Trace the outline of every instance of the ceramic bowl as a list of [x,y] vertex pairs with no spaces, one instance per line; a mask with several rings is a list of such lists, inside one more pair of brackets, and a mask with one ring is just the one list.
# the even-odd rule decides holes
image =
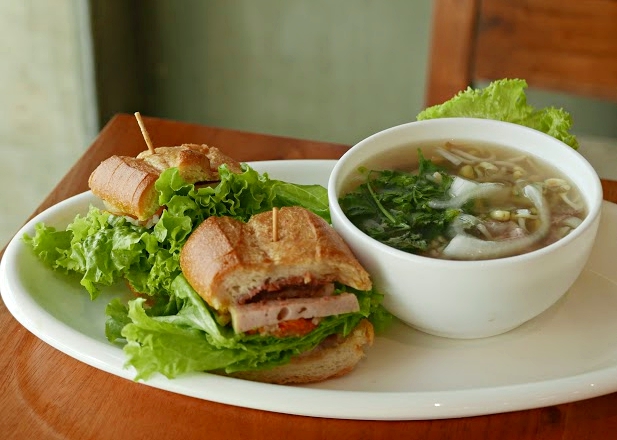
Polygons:
[[[455,338],[477,338],[497,335],[515,328],[539,315],[557,302],[569,289],[583,270],[594,243],[601,213],[602,189],[599,177],[589,163],[576,151],[554,138],[538,131],[514,124],[484,119],[462,118],[445,118],[403,124],[377,133],[356,144],[337,162],[329,179],[328,187],[332,224],[370,274],[377,289],[384,294],[384,305],[394,315],[412,327],[434,335]],[[579,188],[587,205],[588,214],[580,225],[565,237],[543,248],[521,255],[495,259],[468,261],[438,259],[420,256],[398,250],[381,243],[362,232],[343,213],[338,201],[346,184],[362,165],[369,167],[375,159],[393,150],[409,145],[440,140],[471,141],[497,144],[529,154],[553,165]],[[408,154],[417,154],[415,145]]]

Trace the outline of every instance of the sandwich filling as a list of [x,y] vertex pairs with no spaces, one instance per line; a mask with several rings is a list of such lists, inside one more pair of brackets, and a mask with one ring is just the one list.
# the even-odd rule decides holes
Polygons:
[[358,312],[361,307],[355,294],[336,289],[336,283],[360,290],[369,290],[372,285],[369,276],[334,229],[324,220],[306,209],[298,207],[287,207],[280,210],[278,216],[278,240],[273,240],[272,211],[256,214],[246,223],[227,217],[210,217],[195,230],[183,248],[180,260],[182,270],[188,281],[204,300],[220,313],[229,317],[235,333],[254,333],[279,336],[302,336],[313,330],[324,317]]
[[[291,297],[279,299],[264,300],[238,305],[233,305],[229,309],[234,330],[239,333],[259,329],[261,333],[281,333],[280,323],[297,320],[310,320],[313,325],[318,324],[313,319],[327,316],[358,312],[360,307],[356,296],[350,293],[344,293],[337,295],[333,295],[334,285],[330,283],[321,291],[331,291],[330,295],[305,297]],[[293,332],[297,335],[299,328],[295,328]],[[311,326],[301,326],[303,330]],[[305,289],[292,289],[296,291]]]

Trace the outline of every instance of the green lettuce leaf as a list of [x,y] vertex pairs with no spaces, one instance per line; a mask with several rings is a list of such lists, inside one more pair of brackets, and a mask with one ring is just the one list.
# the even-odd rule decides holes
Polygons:
[[302,206],[320,216],[330,223],[331,221],[329,209],[327,191],[324,191],[324,187],[317,185],[301,185],[293,184],[286,182],[278,181],[274,187],[275,203],[277,207],[290,206]]
[[[174,280],[172,289],[181,303],[176,314],[153,316],[145,305],[145,300],[141,298],[130,301],[124,312],[114,307],[114,319],[121,323],[131,321],[122,327],[121,336],[127,340],[124,349],[127,356],[127,366],[133,366],[137,372],[136,380],[148,378],[157,371],[169,378],[195,371],[224,371],[228,373],[269,368],[289,362],[290,357],[315,347],[332,334],[348,335],[363,318],[367,317],[373,322],[376,329],[383,329],[392,317],[381,305],[382,296],[374,291],[362,292],[348,289],[358,296],[361,309],[358,313],[344,314],[323,319],[317,329],[302,337],[277,338],[269,336],[237,334],[229,327],[217,322],[216,315],[194,290],[181,274]],[[346,289],[339,285],[338,293]]]
[[160,204],[166,207],[156,225],[150,229],[137,225],[123,217],[113,215],[91,206],[85,217],[78,215],[64,232],[42,224],[36,226],[34,237],[23,237],[41,260],[56,270],[81,275],[81,283],[95,300],[102,287],[126,280],[141,296],[129,301],[114,298],[106,307],[105,334],[109,341],[123,344],[128,364],[137,370],[136,380],[145,379],[157,372],[171,378],[187,372],[219,370],[229,372],[267,368],[288,362],[292,356],[314,348],[326,338],[335,333],[346,335],[365,317],[371,319],[376,329],[382,329],[392,317],[381,305],[381,295],[374,291],[364,292],[355,291],[361,306],[361,312],[322,319],[317,329],[303,337],[278,338],[255,335],[237,335],[224,319],[210,309],[181,274],[179,259],[180,250],[194,229],[209,216],[230,216],[246,222],[252,215],[279,207],[300,205],[329,220],[327,190],[320,185],[297,185],[272,179],[243,163],[241,174],[233,174],[223,165],[219,170],[221,180],[218,185],[201,187],[183,181],[175,167],[164,171],[156,182]]
[[93,300],[97,297],[102,286],[111,286],[124,277],[129,278],[131,273],[136,270],[148,270],[153,266],[148,260],[159,251],[159,244],[145,228],[133,224],[122,217],[114,216],[91,206],[86,216],[78,215],[65,231],[60,231],[42,224],[37,225],[33,238],[25,234],[24,241],[31,245],[36,255],[53,268],[63,272],[81,274],[81,283],[90,294]]
[[279,207],[295,205],[305,206],[324,218],[329,219],[327,189],[318,185],[297,185],[272,179],[266,174],[260,174],[244,163],[240,174],[231,173],[225,165],[220,168],[221,182],[215,186],[200,187],[186,182],[181,178],[176,168],[169,169],[162,173],[156,183],[160,204],[167,206],[154,228],[148,229],[133,223],[122,217],[91,207],[85,216],[78,215],[64,232],[42,224],[37,225],[34,237],[24,236],[25,243],[29,243],[37,256],[55,270],[81,275],[81,283],[95,300],[102,287],[112,285],[125,278],[136,291],[154,296],[161,308],[170,294],[171,282],[180,274],[179,253],[192,231],[209,216],[230,216],[246,222],[252,215]]
[[572,119],[570,114],[562,109],[551,107],[536,109],[527,103],[525,92],[527,85],[526,81],[519,79],[503,79],[492,82],[484,89],[468,88],[444,103],[427,108],[418,114],[417,120],[423,120],[448,117],[470,117],[500,120],[526,126],[541,131],[558,139],[575,149],[578,149],[578,142],[575,136],[569,132],[572,126]]

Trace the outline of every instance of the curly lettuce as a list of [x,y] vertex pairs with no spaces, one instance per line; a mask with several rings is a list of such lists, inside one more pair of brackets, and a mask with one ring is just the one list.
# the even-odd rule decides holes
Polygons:
[[127,307],[117,299],[108,305],[108,320],[106,324],[109,340],[116,338],[127,340],[124,349],[127,356],[127,366],[132,366],[137,372],[136,380],[145,379],[158,372],[169,378],[194,371],[223,371],[227,373],[264,369],[287,363],[291,357],[315,348],[329,336],[336,333],[346,336],[355,328],[361,319],[369,318],[378,330],[387,325],[391,317],[380,304],[382,296],[374,290],[364,292],[338,286],[338,291],[350,290],[359,298],[360,312],[325,317],[317,328],[304,336],[280,338],[255,334],[237,334],[231,328],[218,322],[216,315],[181,274],[173,281],[173,291],[179,304],[177,312],[169,315],[153,315],[144,305],[146,299],[140,298],[130,301]]
[[483,89],[474,89],[469,87],[444,103],[427,108],[417,115],[417,120],[423,120],[450,117],[470,117],[499,120],[514,123],[532,128],[552,136],[565,143],[574,149],[578,149],[579,144],[576,138],[570,131],[572,124],[572,119],[570,114],[564,110],[553,107],[537,109],[527,103],[525,92],[527,85],[526,81],[521,79],[502,79],[493,82]]
[[34,236],[23,236],[40,260],[56,270],[77,275],[93,301],[100,294],[101,288],[125,280],[140,295],[131,300],[114,299],[106,307],[105,335],[110,342],[121,342],[127,357],[127,365],[134,367],[137,373],[134,380],[145,379],[158,372],[170,378],[189,372],[218,370],[229,372],[262,369],[286,363],[292,356],[314,348],[330,335],[337,333],[347,336],[362,318],[369,317],[377,330],[384,328],[392,317],[381,305],[382,296],[375,291],[354,291],[361,305],[360,312],[324,318],[315,330],[302,337],[277,338],[268,336],[237,334],[226,323],[218,321],[218,316],[192,288],[181,273],[179,262],[180,251],[193,230],[209,216],[230,216],[246,222],[252,215],[277,207],[301,205],[329,221],[327,190],[319,185],[299,185],[272,179],[243,163],[241,174],[234,174],[223,165],[219,170],[221,181],[215,186],[199,187],[184,181],[174,167],[163,172],[156,183],[160,204],[166,207],[156,225],[149,229],[138,225],[124,217],[113,215],[92,206],[84,216],[77,215],[64,231],[42,224],[37,225]]
[[243,163],[242,173],[234,174],[224,164],[219,171],[222,180],[215,186],[199,187],[184,181],[174,167],[162,173],[156,183],[160,204],[166,207],[154,228],[149,229],[135,224],[124,217],[111,214],[92,206],[84,217],[79,215],[63,231],[43,224],[37,225],[34,237],[25,236],[24,240],[31,246],[38,257],[55,270],[82,275],[80,282],[94,299],[98,296],[102,287],[112,285],[121,280],[126,279],[134,290],[153,296],[169,297],[172,282],[180,273],[179,252],[192,231],[209,216],[230,216],[246,222],[252,215],[277,207],[300,205],[329,220],[327,190],[319,185],[299,185],[272,179]]

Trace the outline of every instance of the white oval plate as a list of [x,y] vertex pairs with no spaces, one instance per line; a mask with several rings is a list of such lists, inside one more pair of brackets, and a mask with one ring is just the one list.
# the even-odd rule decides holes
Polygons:
[[[588,265],[569,293],[556,305],[539,317],[506,334],[486,339],[462,341],[436,337],[418,332],[397,322],[384,334],[377,337],[367,356],[352,373],[344,377],[308,386],[281,386],[257,383],[202,373],[190,374],[171,380],[158,376],[144,383],[151,386],[199,398],[233,405],[283,413],[335,418],[385,420],[448,418],[496,413],[540,407],[589,398],[617,391],[617,274],[614,263],[617,252],[617,205],[605,201],[598,239]],[[79,213],[85,213],[89,205],[98,203],[90,192],[69,199],[47,210],[28,223],[10,243],[0,265],[0,290],[7,308],[21,324],[46,343],[79,360],[102,370],[132,380],[135,371],[124,368],[124,353],[119,347],[109,343],[104,336],[105,306],[113,296],[126,293],[123,288],[110,289],[93,302],[76,280],[54,273],[36,259],[20,238],[25,233],[33,234],[35,223],[42,222],[63,228]],[[273,178],[305,184],[316,183],[325,185],[335,162],[322,160],[254,162],[250,165]]]

